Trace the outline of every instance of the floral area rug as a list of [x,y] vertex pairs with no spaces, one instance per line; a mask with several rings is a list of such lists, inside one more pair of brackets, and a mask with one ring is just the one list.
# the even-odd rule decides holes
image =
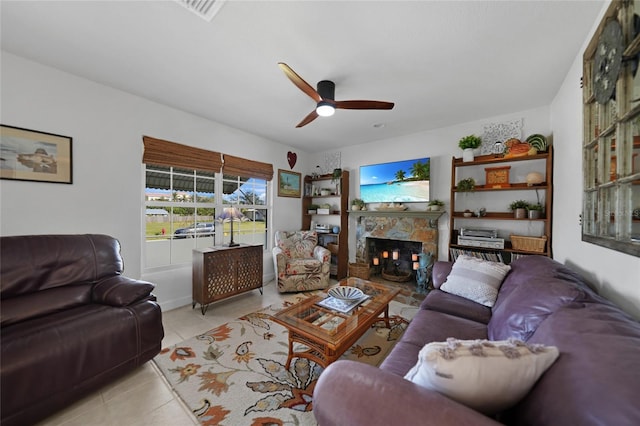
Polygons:
[[[324,368],[304,358],[293,358],[289,370],[285,369],[288,352],[288,330],[271,320],[269,316],[305,297],[300,295],[282,302],[281,306],[274,305],[221,325],[209,331],[162,350],[154,360],[174,390],[192,411],[201,423],[206,426],[221,425],[228,426],[251,425],[316,425],[312,412],[313,405],[312,396],[314,387]],[[390,305],[391,328],[386,328],[384,321],[379,321],[358,340],[342,357],[374,365],[379,365],[405,330],[417,308],[392,301]]]

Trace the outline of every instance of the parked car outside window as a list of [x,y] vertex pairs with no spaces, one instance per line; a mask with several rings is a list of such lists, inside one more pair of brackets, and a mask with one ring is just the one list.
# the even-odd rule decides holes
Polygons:
[[211,222],[212,223],[196,223],[190,226],[185,228],[181,228],[177,229],[174,233],[174,238],[192,238],[196,236],[200,237],[213,236],[215,232],[215,224]]

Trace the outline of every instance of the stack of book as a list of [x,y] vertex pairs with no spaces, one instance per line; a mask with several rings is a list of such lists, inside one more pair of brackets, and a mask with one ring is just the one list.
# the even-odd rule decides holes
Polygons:
[[458,256],[462,255],[462,254],[486,260],[495,262],[499,262],[504,263],[503,257],[500,252],[483,252],[453,248],[450,248],[450,253],[452,261],[456,260]]

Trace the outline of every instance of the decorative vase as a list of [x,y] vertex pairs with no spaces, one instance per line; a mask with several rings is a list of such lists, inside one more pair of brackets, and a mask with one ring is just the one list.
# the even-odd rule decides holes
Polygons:
[[463,150],[463,154],[462,159],[463,157],[463,162],[470,162],[474,161],[474,150],[471,148],[467,148]]
[[539,219],[541,216],[541,211],[539,210],[530,210],[529,209],[528,214],[529,219]]
[[514,217],[517,219],[522,219],[527,218],[527,210],[524,208],[517,208],[514,212]]
[[351,206],[351,210],[354,211],[358,211],[360,210],[360,206],[359,205],[355,205],[355,204]]

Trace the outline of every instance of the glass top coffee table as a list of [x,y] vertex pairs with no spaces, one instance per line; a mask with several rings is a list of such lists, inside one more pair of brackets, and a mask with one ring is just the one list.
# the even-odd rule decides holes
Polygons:
[[[273,318],[278,323],[286,327],[289,331],[289,352],[285,368],[289,369],[292,358],[301,357],[309,359],[324,367],[335,361],[363,335],[379,318],[382,313],[386,324],[390,328],[388,311],[390,301],[399,293],[400,289],[354,277],[350,277],[341,281],[338,285],[357,287],[369,298],[351,310],[345,313],[316,304],[329,297],[327,293],[311,297],[276,313]],[[294,350],[294,343],[298,343],[304,346],[304,350]]]

